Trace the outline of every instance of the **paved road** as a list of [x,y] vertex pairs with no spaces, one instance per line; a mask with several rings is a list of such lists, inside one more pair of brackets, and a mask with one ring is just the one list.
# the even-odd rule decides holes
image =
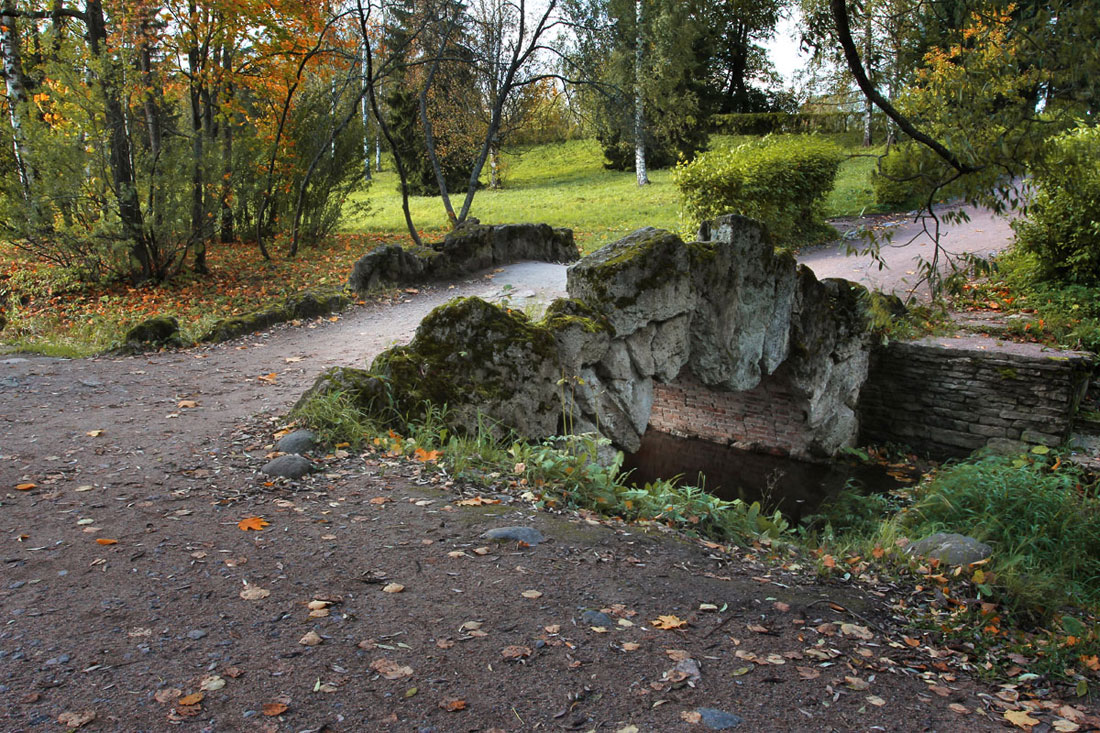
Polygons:
[[[831,243],[802,251],[798,260],[812,269],[819,278],[840,277],[858,282],[870,288],[893,292],[903,297],[917,285],[920,260],[930,260],[934,253],[934,248],[922,222],[910,214],[871,218],[881,232],[892,232],[891,241],[880,248],[886,267],[881,270],[869,255],[847,256],[848,244],[861,244],[859,239]],[[992,214],[988,209],[963,207],[970,219],[967,223],[940,224],[941,247],[952,255],[967,253],[987,257],[1004,249],[1011,243],[1013,235],[1008,218]],[[959,209],[958,205],[937,207],[938,213]],[[918,288],[918,296],[927,296],[927,287]],[[842,229],[851,227],[851,223],[839,222]],[[941,273],[947,269],[947,264],[941,261]]]

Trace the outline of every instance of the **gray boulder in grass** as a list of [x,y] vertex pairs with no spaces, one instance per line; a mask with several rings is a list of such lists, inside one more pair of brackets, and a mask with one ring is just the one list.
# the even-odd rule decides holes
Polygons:
[[934,558],[951,565],[969,565],[990,557],[992,553],[991,547],[973,538],[955,533],[936,533],[912,543],[905,548],[905,552],[911,556]]

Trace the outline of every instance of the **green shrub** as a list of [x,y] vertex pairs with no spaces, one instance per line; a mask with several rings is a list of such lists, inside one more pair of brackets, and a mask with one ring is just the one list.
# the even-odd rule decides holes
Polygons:
[[1043,454],[1018,457],[987,456],[949,466],[918,490],[913,507],[899,516],[899,524],[914,538],[937,532],[958,532],[991,544],[994,553],[986,575],[993,575],[989,590],[1012,609],[1039,617],[1046,617],[1064,602],[1095,604],[1100,601],[1100,496],[1077,469],[1061,465],[1056,471]]
[[693,162],[677,166],[672,178],[680,190],[682,220],[693,229],[702,221],[727,213],[738,213],[764,221],[777,245],[794,247],[819,241],[833,232],[824,219],[823,206],[825,198],[833,186],[843,155],[839,147],[828,141],[812,136],[793,136],[779,139],[768,137],[727,150],[718,150],[700,155]]
[[1034,169],[1033,181],[1037,189],[1028,217],[1015,223],[1018,246],[1037,257],[1041,278],[1088,285],[1100,284],[1100,165],[1100,128],[1081,127],[1052,139],[1048,144],[1041,164]]

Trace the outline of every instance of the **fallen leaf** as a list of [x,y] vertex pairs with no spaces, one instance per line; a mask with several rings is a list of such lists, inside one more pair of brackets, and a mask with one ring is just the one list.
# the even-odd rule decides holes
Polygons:
[[529,657],[533,653],[530,648],[525,646],[511,645],[503,649],[501,653],[502,657],[507,660],[517,660]]
[[806,680],[813,680],[818,678],[821,674],[819,670],[810,667],[798,666],[796,668],[801,679]]
[[466,707],[466,703],[463,699],[455,698],[445,698],[439,702],[438,706],[442,709],[449,712],[454,712],[464,710]]
[[449,649],[455,645],[455,641],[449,638],[441,638],[436,641],[436,646],[441,649]]
[[28,491],[33,489],[37,487],[37,485],[33,483],[22,483],[15,486],[15,489],[19,491]]
[[306,646],[316,646],[322,643],[323,641],[322,637],[314,631],[307,632],[301,639],[300,638],[298,644]]
[[112,545],[117,544],[118,541],[114,539],[102,538],[98,538],[94,541],[98,544],[103,545]]
[[58,723],[72,729],[77,729],[96,719],[96,713],[93,709],[77,712],[67,712],[61,713],[58,717]]
[[244,674],[244,670],[238,667],[230,666],[225,668],[224,673],[226,676],[235,679],[240,677]]
[[277,380],[277,373],[273,373],[258,376],[257,378],[259,381],[271,384],[275,383]]
[[376,505],[381,505],[390,502],[394,501],[391,497],[380,496],[378,497],[374,497],[369,500],[369,503]]
[[227,682],[221,677],[217,675],[210,675],[202,678],[200,685],[200,689],[207,691],[215,691],[224,688]]
[[521,593],[522,597],[529,599],[537,599],[542,597],[543,593],[537,590],[529,589],[530,590],[525,590]]
[[239,597],[245,600],[258,600],[270,596],[270,591],[259,587],[250,585],[245,587],[240,593]]
[[396,583],[392,583],[385,585],[381,590],[386,593],[399,593],[406,589],[404,585]]
[[874,638],[874,634],[866,627],[848,623],[842,623],[840,629],[841,633],[845,636],[853,637],[863,640],[870,640]]
[[1071,721],[1064,719],[1056,719],[1052,724],[1053,729],[1059,733],[1075,733],[1080,730],[1080,725]]
[[872,695],[865,698],[868,703],[877,707],[881,707],[886,705],[886,700],[878,696]]
[[183,409],[190,409],[198,407],[198,402],[191,400],[181,400],[177,405],[178,408]]
[[454,503],[460,506],[472,506],[493,505],[502,503],[500,499],[489,499],[479,495],[475,497],[460,500]]
[[1004,718],[1019,728],[1029,729],[1039,724],[1041,721],[1029,715],[1027,711],[1019,710],[1008,710],[1003,715]]
[[958,714],[963,715],[969,715],[972,711],[964,705],[957,703],[952,703],[948,705],[949,709]]
[[203,692],[197,692],[181,697],[177,701],[177,705],[188,706],[198,705],[203,700],[205,696]]
[[262,707],[262,714],[269,717],[274,717],[284,714],[288,709],[288,705],[278,702],[271,703],[265,703]]
[[661,615],[656,619],[651,622],[654,628],[667,630],[683,628],[688,625],[687,621],[681,619],[674,615]]
[[681,711],[680,718],[685,722],[691,724],[698,724],[702,722],[702,716],[699,712],[693,711]]
[[403,666],[398,663],[386,658],[379,658],[370,663],[369,668],[388,680],[395,680],[411,676],[413,672],[412,668],[408,666]]
[[626,642],[621,645],[621,648],[625,651],[635,651],[639,649],[641,645],[636,642]]
[[476,555],[483,556],[488,555],[492,550],[488,547],[480,547],[472,550]]
[[431,462],[437,460],[442,455],[442,451],[438,450],[427,451],[422,448],[418,447],[414,450],[414,456],[418,461],[425,462]]
[[87,431],[86,434],[91,437],[99,437],[103,435],[105,431],[102,429],[94,429],[96,430]]
[[269,522],[258,516],[253,516],[251,517],[247,517],[239,521],[237,525],[240,530],[245,531],[262,531],[264,527],[269,526]]
[[163,688],[156,691],[154,695],[155,700],[160,703],[165,704],[173,702],[182,696],[182,690],[175,688]]
[[867,690],[870,686],[868,682],[858,677],[849,676],[845,676],[844,679],[847,687],[854,690],[859,691]]

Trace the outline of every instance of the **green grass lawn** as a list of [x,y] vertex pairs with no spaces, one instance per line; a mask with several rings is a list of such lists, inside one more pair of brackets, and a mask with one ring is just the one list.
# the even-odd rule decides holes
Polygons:
[[[531,148],[503,155],[504,188],[497,190],[482,189],[476,193],[471,214],[487,224],[534,222],[572,228],[582,250],[589,252],[642,226],[654,226],[680,232],[678,194],[668,170],[650,171],[650,186],[638,188],[634,173],[605,170],[599,144],[594,140],[576,140]],[[369,208],[367,215],[347,220],[344,227],[347,231],[401,233],[405,228],[396,174],[388,164],[385,171],[377,174],[370,189],[355,196],[357,202],[367,201]],[[870,157],[853,157],[842,164],[835,187],[826,204],[829,217],[853,216],[877,211],[869,177],[876,161]],[[447,221],[441,200],[436,197],[411,197],[410,208],[416,228],[431,235],[444,231]],[[736,145],[748,138],[715,135],[710,144],[715,148]],[[841,141],[854,154],[868,153],[845,139]],[[456,209],[460,208],[462,199],[456,196],[452,200]]]

